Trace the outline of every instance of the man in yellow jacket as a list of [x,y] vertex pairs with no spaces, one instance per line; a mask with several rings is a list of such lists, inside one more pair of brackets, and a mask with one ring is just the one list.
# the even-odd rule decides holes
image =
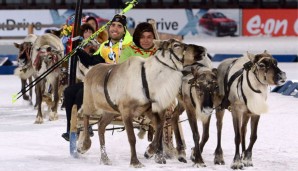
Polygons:
[[118,15],[115,15],[111,22],[111,23],[108,28],[109,39],[101,44],[100,48],[93,54],[95,55],[99,55],[106,61],[104,62],[114,64],[118,63],[119,57],[121,55],[122,49],[125,46],[131,43],[132,41],[132,37],[128,31],[127,30],[126,23],[127,25],[126,17],[123,15],[116,14]]

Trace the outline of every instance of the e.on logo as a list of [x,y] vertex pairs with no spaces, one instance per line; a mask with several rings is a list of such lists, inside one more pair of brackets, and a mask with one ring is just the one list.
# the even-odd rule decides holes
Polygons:
[[243,13],[243,35],[246,36],[266,35],[273,36],[298,36],[298,21],[297,10],[244,10]]

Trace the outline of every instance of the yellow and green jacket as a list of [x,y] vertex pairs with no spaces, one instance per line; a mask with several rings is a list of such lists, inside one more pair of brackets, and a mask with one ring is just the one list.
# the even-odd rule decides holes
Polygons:
[[[93,55],[97,55],[100,54],[100,55],[105,61],[107,63],[113,64],[114,62],[108,56],[110,52],[109,39],[101,44],[99,48]],[[127,30],[124,39],[122,43],[122,50],[121,55],[125,47],[132,43],[132,37],[128,31]],[[119,60],[119,42],[118,42],[112,46],[112,49],[113,51],[116,55],[115,59],[117,64]]]
[[118,59],[118,63],[122,63],[127,60],[130,58],[128,57],[135,56],[139,56],[144,58],[148,58],[150,56],[154,55],[157,50],[158,49],[154,47],[150,49],[146,50],[143,49],[137,46],[133,43],[130,44],[124,47],[119,60]]

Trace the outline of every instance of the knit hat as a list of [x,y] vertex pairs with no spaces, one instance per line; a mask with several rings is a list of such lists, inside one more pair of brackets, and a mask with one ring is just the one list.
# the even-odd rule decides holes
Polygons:
[[146,22],[141,22],[143,23],[139,23],[135,29],[133,35],[133,41],[135,44],[137,46],[141,48],[142,48],[140,44],[140,39],[143,32],[152,32],[154,36],[155,39],[154,31],[152,25]]
[[125,27],[127,23],[126,18],[126,17],[127,16],[123,15],[116,14],[112,20],[111,23],[114,22],[120,22],[123,26],[124,27]]

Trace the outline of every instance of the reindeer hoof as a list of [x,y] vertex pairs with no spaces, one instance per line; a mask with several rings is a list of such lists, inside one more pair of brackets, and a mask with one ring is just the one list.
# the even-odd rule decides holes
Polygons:
[[150,149],[150,146],[148,146],[144,154],[144,157],[147,159],[151,158],[154,154],[153,150]]
[[155,162],[161,164],[166,164],[166,160],[164,156],[162,155],[164,154],[156,154],[155,157]]
[[233,170],[238,169],[244,169],[244,167],[243,163],[242,163],[239,161],[235,162],[233,162],[231,166],[231,169],[235,169]]
[[253,167],[253,164],[251,160],[244,160],[242,161],[245,167]]
[[78,145],[78,149],[77,149],[79,153],[83,154],[89,150],[91,146],[92,143],[91,142],[90,138],[86,140],[85,140],[82,142],[79,141]]
[[199,168],[206,167],[206,164],[204,163],[196,163],[192,166],[195,167]]
[[112,163],[108,157],[101,157],[100,162],[104,164],[105,165],[112,165]]
[[215,165],[225,165],[225,162],[223,158],[223,155],[215,155],[214,162]]
[[178,161],[185,163],[187,163],[187,159],[186,161],[185,157],[180,156],[179,158],[178,156]]
[[49,116],[49,121],[53,121],[58,120],[58,116],[57,112],[51,112]]
[[136,168],[141,168],[146,166],[144,165],[140,162],[139,161],[135,163],[131,163],[130,166]]
[[35,124],[42,124],[44,122],[42,117],[36,117],[36,119],[34,123]]

